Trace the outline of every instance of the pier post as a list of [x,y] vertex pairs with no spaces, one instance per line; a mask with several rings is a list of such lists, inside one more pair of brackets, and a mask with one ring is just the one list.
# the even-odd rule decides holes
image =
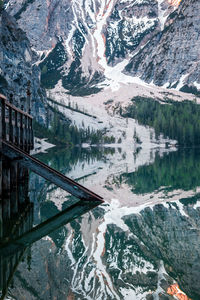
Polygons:
[[28,140],[27,142],[28,134],[27,135],[28,131],[27,128],[28,119],[27,121],[28,117],[26,116],[24,116],[24,150],[27,151],[28,149]]
[[23,205],[28,202],[28,189],[29,173],[28,169],[26,167],[20,166],[18,169],[18,178],[19,190],[18,205],[19,207]]
[[20,143],[19,140],[19,133],[18,118],[18,113],[19,112],[15,111],[15,143],[18,147]]
[[0,152],[0,241],[3,235],[3,209],[2,200],[3,202],[2,195],[2,176],[3,178],[2,173],[2,155]]
[[[12,144],[13,140],[13,111],[12,107],[9,107],[9,140]],[[10,94],[10,99],[9,97],[10,103],[11,104],[13,104],[13,94]]]
[[31,145],[31,149],[35,148],[34,147],[34,142],[33,127],[33,121],[34,120],[30,119],[30,135]]
[[[22,150],[24,147],[24,137],[23,122],[23,116],[24,115],[20,114],[20,146]],[[23,111],[23,106],[21,108]]]
[[1,98],[1,127],[0,125],[1,136],[2,140],[6,138],[6,130],[5,115],[5,99],[3,98]]
[[29,119],[27,116],[26,120],[27,118],[26,123],[26,137],[27,149],[28,154],[30,149],[29,136]]
[[5,220],[9,220],[10,218],[10,190],[11,186],[10,181],[10,165],[9,160],[5,158],[5,156],[3,157],[2,166],[3,173],[2,180],[2,210],[3,228],[3,235],[4,237],[8,229],[6,225],[4,227]]
[[17,214],[18,210],[18,181],[17,183],[18,177],[18,162],[14,161],[11,161],[10,170],[10,177],[11,187],[10,204],[10,212],[12,216],[16,214]]
[[12,112],[12,108],[10,106],[9,108],[9,140],[12,144],[13,142],[13,129],[12,116],[13,116]]

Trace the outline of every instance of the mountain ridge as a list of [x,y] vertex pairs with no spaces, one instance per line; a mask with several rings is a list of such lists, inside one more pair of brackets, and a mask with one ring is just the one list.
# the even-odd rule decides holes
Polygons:
[[[32,1],[10,0],[7,4],[7,11],[17,17],[18,25],[28,34],[32,47],[42,59],[41,67],[47,66],[47,72],[42,72],[42,81],[45,76],[51,76],[48,67],[50,58],[54,66],[55,76],[51,86],[43,84],[47,88],[53,88],[61,78],[63,87],[73,94],[82,86],[79,95],[91,94],[99,91],[99,83],[104,82],[106,77],[105,72],[108,67],[111,73],[113,67],[126,60],[125,74],[138,77],[146,82],[165,87],[181,89],[186,85],[191,86],[187,91],[186,87],[183,91],[197,92],[200,84],[199,71],[199,58],[197,45],[199,41],[197,23],[198,1],[182,0],[178,8],[173,6],[166,0],[151,1],[147,0],[138,1],[118,0],[107,1],[89,0],[80,2],[65,0],[60,1],[54,0],[48,2],[38,1]],[[194,18],[194,25],[184,24],[185,32],[192,36],[196,32],[196,42],[191,43],[188,38],[187,34],[183,35],[186,50],[190,43],[190,54],[181,61],[177,59],[174,65],[168,63],[170,54],[175,60],[180,42],[176,35],[182,27],[181,14],[187,20]],[[54,60],[51,59],[51,52],[55,52],[57,45],[62,44],[61,56],[66,56],[67,60],[62,63],[54,56]],[[172,53],[164,53],[166,47],[170,48],[167,41],[176,40],[177,45],[173,45]],[[153,53],[160,53],[160,60],[164,60],[163,64],[151,61]],[[185,74],[187,70],[191,73],[187,79],[181,76]],[[167,32],[167,28],[173,28],[175,32]],[[196,66],[192,56],[196,55]],[[181,63],[186,70],[182,70]],[[169,70],[164,67],[168,64]],[[164,76],[168,71],[170,75]],[[194,71],[192,72],[192,62]]]
[[181,2],[180,6],[174,13],[170,15],[166,21],[166,24],[161,36],[155,36],[151,43],[139,51],[139,53],[134,56],[131,61],[126,67],[127,72],[140,77],[147,82],[152,82],[156,85],[161,86],[165,85],[166,87],[173,88],[177,87],[183,91],[187,91],[186,88],[187,85],[193,87],[194,90],[199,88],[200,76],[199,71],[200,67],[199,62],[199,58],[200,58],[198,49],[199,41],[198,16],[199,2],[195,0],[186,0]]

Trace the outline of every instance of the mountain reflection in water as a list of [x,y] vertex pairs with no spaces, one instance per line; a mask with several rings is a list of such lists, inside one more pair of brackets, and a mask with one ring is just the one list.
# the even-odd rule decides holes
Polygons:
[[8,292],[8,288],[12,281],[16,270],[21,261],[26,257],[27,259],[27,268],[30,272],[31,254],[31,245],[35,242],[39,240],[55,231],[55,230],[77,218],[97,206],[101,202],[95,201],[80,201],[73,199],[68,200],[64,209],[60,212],[56,212],[52,217],[48,214],[47,219],[36,226],[33,227],[33,213],[34,205],[29,198],[29,170],[21,165],[20,164],[20,160],[11,160],[0,154],[0,299],[5,299]]
[[[178,287],[177,292],[182,299],[200,299],[200,188],[200,151],[189,149],[181,150],[167,154],[162,157],[156,155],[154,162],[138,167],[135,172],[125,172],[129,167],[114,174],[106,172],[104,177],[98,182],[96,178],[117,155],[118,149],[76,149],[72,152],[56,148],[45,154],[39,155],[40,159],[66,174],[74,174],[74,178],[91,187],[94,181],[96,189],[99,185],[107,191],[111,190],[116,197],[92,210],[88,213],[51,233],[47,237],[40,240],[32,245],[29,257],[29,269],[25,261],[20,264],[15,274],[12,285],[9,289],[9,295],[10,299],[100,299],[148,299],[177,299],[172,287]],[[30,198],[34,203],[34,225],[39,224],[64,209],[68,202],[70,197],[60,189],[56,188],[34,174],[30,175]],[[129,187],[132,192],[133,199],[138,199],[138,205],[125,205],[127,199],[117,197],[120,191],[126,196],[125,190]]]

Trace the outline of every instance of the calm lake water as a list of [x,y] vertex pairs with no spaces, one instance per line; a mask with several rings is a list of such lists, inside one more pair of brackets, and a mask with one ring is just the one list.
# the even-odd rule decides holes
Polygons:
[[[200,299],[200,149],[184,149],[161,155],[157,153],[151,161],[131,171],[132,166],[126,166],[120,169],[114,168],[112,163],[120,149],[81,149],[77,148],[70,150],[53,148],[46,154],[36,155],[39,159],[101,195],[105,198],[105,202],[67,224],[57,229],[44,238],[34,243],[27,249],[23,259],[19,264],[9,287],[7,299],[39,299],[43,300],[50,299],[66,300],[99,299],[127,300],[142,299]],[[76,201],[65,192],[31,172],[30,179],[30,199],[34,204],[33,225],[37,226],[63,210]]]

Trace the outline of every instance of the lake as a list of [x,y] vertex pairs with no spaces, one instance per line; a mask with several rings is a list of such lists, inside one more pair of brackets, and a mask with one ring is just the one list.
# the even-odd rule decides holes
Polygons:
[[[156,150],[148,155],[149,159],[142,163],[138,163],[139,152],[132,155],[133,160],[124,159],[119,162],[120,147],[116,148],[87,148],[61,149],[54,147],[44,154],[38,154],[36,157],[104,197],[105,202],[83,214],[67,224],[58,228],[46,236],[29,246],[17,268],[9,286],[7,299],[57,299],[61,300],[104,299],[122,300],[145,299],[149,300],[154,299],[200,299],[200,149],[182,149],[167,153]],[[67,208],[70,203],[77,203],[75,199],[64,191],[31,172],[29,180],[29,191],[30,201],[34,203],[33,218],[33,226],[37,226]]]

